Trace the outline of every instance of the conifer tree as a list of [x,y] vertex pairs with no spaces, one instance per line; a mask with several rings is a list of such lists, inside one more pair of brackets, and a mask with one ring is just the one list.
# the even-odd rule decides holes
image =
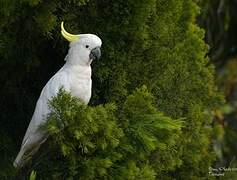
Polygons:
[[[157,110],[154,104],[154,98],[147,90],[144,85],[142,88],[138,89],[125,100],[121,108],[117,107],[113,104],[100,105],[93,107],[83,105],[78,99],[71,97],[71,95],[62,90],[59,92],[58,96],[51,101],[50,105],[53,110],[49,116],[48,121],[42,128],[47,130],[50,134],[51,140],[48,141],[46,151],[41,151],[33,162],[32,168],[37,171],[38,176],[41,178],[56,179],[60,178],[93,179],[154,179],[161,170],[160,165],[165,160],[170,161],[170,159],[165,157],[160,158],[159,155],[166,151],[172,151],[174,155],[176,149],[175,145],[181,131],[181,121],[175,120],[165,116]],[[175,157],[173,157],[172,161],[175,161]],[[173,156],[170,153],[169,157]]]
[[[214,154],[211,143],[212,130],[211,125],[211,110],[217,106],[221,100],[215,86],[213,77],[214,69],[206,56],[208,46],[203,42],[204,31],[195,24],[195,18],[199,9],[193,0],[130,0],[126,1],[118,0],[96,0],[40,1],[36,0],[12,1],[4,0],[1,9],[0,35],[1,35],[0,47],[1,68],[5,69],[0,77],[0,81],[3,86],[0,92],[4,98],[1,102],[13,108],[8,109],[2,104],[1,126],[6,126],[2,131],[10,137],[18,146],[24,133],[40,91],[45,83],[61,65],[68,47],[61,37],[59,29],[60,22],[64,20],[68,29],[72,32],[94,33],[99,35],[103,41],[102,60],[93,65],[93,97],[88,108],[82,105],[75,99],[63,91],[50,104],[54,110],[49,116],[50,122],[45,127],[51,135],[46,147],[34,158],[29,171],[36,170],[37,176],[50,179],[59,177],[82,179],[122,179],[126,178],[131,179],[170,179],[176,177],[183,179],[199,178],[208,176],[208,168],[214,159]],[[54,114],[59,108],[62,113],[58,122]],[[12,148],[17,153],[17,146]],[[7,115],[13,112],[16,116]]]

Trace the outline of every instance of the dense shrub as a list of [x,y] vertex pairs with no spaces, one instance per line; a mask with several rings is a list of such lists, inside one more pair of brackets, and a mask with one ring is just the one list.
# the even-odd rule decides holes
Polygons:
[[[50,105],[53,110],[49,115],[48,121],[42,128],[47,130],[50,135],[50,139],[47,144],[47,151],[42,151],[39,156],[33,162],[33,166],[39,177],[50,179],[66,178],[87,179],[155,179],[157,173],[162,171],[164,167],[172,169],[180,164],[177,155],[177,141],[181,133],[181,122],[177,120],[173,120],[165,116],[157,110],[154,104],[152,95],[148,91],[144,86],[137,90],[127,98],[121,107],[117,107],[113,104],[100,105],[93,107],[82,105],[78,99],[71,97],[71,95],[63,91],[59,92],[58,96],[51,101]],[[165,162],[173,166],[167,167],[160,164]],[[169,156],[159,156],[165,152],[170,152]]]
[[[61,1],[57,0],[48,1],[40,0],[8,1],[4,0],[1,7],[0,40],[0,66],[3,70],[0,79],[2,87],[0,91],[2,100],[0,106],[2,113],[0,114],[2,131],[11,139],[12,144],[20,145],[21,139],[30,120],[36,100],[43,86],[62,64],[68,48],[65,41],[61,38],[59,24],[64,19],[66,27],[70,32],[95,33],[103,40],[103,53],[102,60],[93,64],[93,94],[89,107],[80,106],[76,101],[72,100],[71,109],[67,111],[72,119],[61,118],[72,125],[68,125],[69,129],[76,123],[78,118],[87,128],[94,127],[85,120],[92,121],[98,129],[86,132],[77,138],[83,141],[83,147],[78,147],[79,142],[76,137],[70,137],[74,134],[65,128],[60,135],[49,128],[52,138],[50,148],[55,148],[55,156],[47,157],[48,148],[43,148],[46,157],[37,156],[33,163],[39,161],[37,176],[46,178],[43,173],[58,176],[56,172],[61,168],[65,176],[83,178],[83,174],[79,175],[78,170],[83,167],[83,173],[92,175],[88,178],[99,177],[131,177],[131,179],[142,177],[166,179],[177,177],[184,179],[208,177],[208,168],[214,159],[214,155],[211,143],[211,110],[219,104],[221,98],[216,89],[213,78],[214,69],[206,56],[207,46],[203,41],[204,31],[195,25],[195,17],[199,10],[193,0],[130,0],[126,1],[118,0],[92,0],[88,1],[80,0]],[[170,128],[171,119],[181,119],[184,123],[180,136],[172,133],[174,129]],[[143,135],[139,134],[139,121],[151,123],[153,128],[162,123],[168,123],[162,131],[144,126],[140,127]],[[129,147],[125,146],[133,143],[132,138],[136,139],[135,143],[141,143]],[[147,86],[147,90],[135,90],[143,85]],[[51,123],[56,123],[52,113],[49,117]],[[79,149],[87,152],[90,157],[78,152]],[[153,100],[143,98],[148,92]],[[55,164],[60,158],[67,163]],[[133,127],[134,132],[126,131],[128,127]],[[101,130],[101,125],[105,126],[106,133]],[[75,162],[80,156],[83,166],[79,162]],[[58,102],[58,107],[68,109]],[[9,154],[9,164],[14,157]],[[47,169],[43,169],[43,164],[49,165]],[[95,143],[97,136],[101,142]],[[62,97],[70,99],[65,93]],[[178,120],[172,120],[175,126]],[[110,150],[119,153],[114,155]],[[75,124],[75,128],[82,128]],[[19,150],[14,148],[15,154]],[[51,129],[57,125],[52,124]],[[48,158],[54,158],[50,162]],[[101,118],[98,119],[97,112]]]

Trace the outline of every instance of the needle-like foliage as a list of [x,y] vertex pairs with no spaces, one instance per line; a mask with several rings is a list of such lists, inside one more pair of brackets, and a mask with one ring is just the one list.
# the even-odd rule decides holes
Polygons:
[[[0,82],[1,86],[0,117],[1,132],[8,138],[1,137],[1,155],[8,155],[0,163],[4,173],[0,174],[0,179],[4,179],[12,174],[11,165],[20,145],[40,93],[45,84],[62,65],[68,48],[60,33],[60,24],[63,20],[68,31],[74,33],[95,33],[103,40],[101,61],[93,62],[92,67],[93,91],[89,106],[83,105],[66,93],[62,92],[50,104],[53,111],[48,117],[49,121],[46,128],[51,134],[49,140],[41,149],[40,153],[35,156],[29,171],[36,170],[37,176],[46,179],[72,178],[77,179],[117,179],[127,177],[127,179],[173,179],[179,177],[183,179],[197,179],[209,177],[208,171],[215,158],[211,140],[212,136],[212,110],[219,105],[222,99],[215,86],[214,77],[214,68],[207,56],[208,47],[203,40],[205,32],[196,25],[195,18],[200,9],[194,0],[60,0],[29,0],[13,1],[2,0],[0,8],[0,65],[1,71]],[[148,88],[135,90],[144,85]],[[180,121],[184,122],[180,131]],[[4,144],[9,141],[9,145]]]
[[[100,105],[93,107],[83,105],[79,100],[73,97],[68,93],[62,90],[59,93],[50,103],[52,110],[48,117],[48,122],[41,128],[49,132],[50,138],[47,144],[49,146],[46,155],[43,149],[40,157],[33,161],[33,166],[37,172],[38,176],[50,179],[57,178],[96,179],[155,179],[161,161],[159,157],[163,151],[175,151],[175,146],[181,133],[181,120],[173,120],[159,112],[154,105],[154,99],[145,87],[138,89],[126,99],[121,109],[112,104]],[[162,160],[166,160],[165,156]],[[174,160],[177,157],[173,156]]]

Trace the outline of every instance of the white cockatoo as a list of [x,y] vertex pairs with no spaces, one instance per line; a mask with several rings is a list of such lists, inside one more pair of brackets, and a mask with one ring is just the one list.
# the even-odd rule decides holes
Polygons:
[[91,77],[91,65],[92,60],[100,58],[101,54],[100,48],[102,44],[101,39],[97,36],[93,34],[84,34],[74,35],[67,32],[64,28],[64,25],[62,21],[61,26],[61,32],[64,38],[70,42],[70,47],[67,55],[65,59],[66,61],[65,65],[49,80],[43,89],[37,102],[34,113],[23,140],[22,142],[20,151],[17,156],[13,164],[16,167],[22,167],[33,155],[38,150],[40,146],[47,138],[47,133],[39,129],[39,126],[47,120],[46,117],[50,110],[48,106],[48,102],[52,97],[56,96],[60,88],[62,87],[76,97],[86,104],[89,102],[91,95],[92,82]]

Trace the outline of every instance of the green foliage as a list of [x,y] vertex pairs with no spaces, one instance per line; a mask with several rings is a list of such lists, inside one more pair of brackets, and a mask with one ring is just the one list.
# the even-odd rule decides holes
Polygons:
[[[181,120],[173,120],[165,116],[158,111],[154,105],[154,99],[144,86],[136,91],[127,98],[121,108],[118,108],[113,104],[100,105],[93,107],[83,105],[80,101],[61,89],[58,95],[49,103],[53,111],[49,114],[48,121],[42,128],[48,131],[51,139],[48,143],[49,147],[49,154],[42,160],[34,165],[39,177],[46,177],[49,179],[62,177],[67,178],[88,179],[154,179],[157,175],[157,171],[160,167],[161,160],[155,157],[161,156],[160,152],[175,150],[176,141],[179,137],[181,133]],[[53,164],[53,168],[46,168],[45,166],[49,167]],[[166,157],[163,157],[162,161],[166,161]],[[174,153],[174,159],[176,158]]]
[[36,172],[34,171],[32,171],[30,175],[30,176],[29,180],[35,180],[36,178]]
[[[211,142],[212,131],[211,124],[211,111],[219,105],[222,99],[215,86],[213,75],[214,69],[206,55],[208,48],[203,41],[204,31],[195,24],[195,18],[199,9],[193,0],[127,0],[72,0],[64,1],[54,0],[50,1],[40,0],[9,1],[3,0],[0,9],[0,68],[2,69],[0,78],[1,88],[1,105],[0,123],[4,133],[9,134],[9,138],[18,148],[31,117],[35,103],[43,86],[62,64],[68,48],[60,33],[60,22],[64,20],[67,31],[74,33],[95,33],[103,40],[102,53],[102,60],[93,63],[93,95],[89,106],[82,105],[75,99],[64,93],[58,96],[51,104],[54,111],[49,115],[48,130],[51,134],[50,139],[43,147],[41,153],[36,155],[31,170],[36,168],[37,177],[54,179],[67,177],[76,178],[95,178],[120,179],[125,176],[129,179],[172,179],[178,177],[185,179],[206,178],[208,174],[208,168],[214,160],[214,153]],[[180,132],[180,120],[184,121]],[[135,90],[144,85],[148,88]],[[16,154],[18,149],[11,147]],[[7,159],[14,159],[9,154]]]

